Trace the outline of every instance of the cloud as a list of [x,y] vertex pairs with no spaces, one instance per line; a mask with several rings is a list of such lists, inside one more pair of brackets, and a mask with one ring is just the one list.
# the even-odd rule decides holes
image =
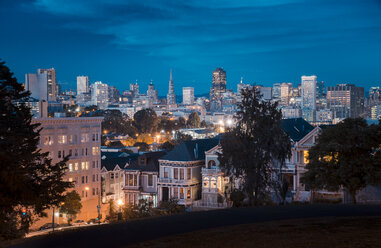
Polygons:
[[63,27],[113,37],[111,43],[121,49],[138,51],[148,56],[162,57],[167,59],[196,61],[201,57],[205,59],[218,57],[233,56],[298,49],[342,42],[343,37],[348,38],[353,38],[353,32],[360,34],[361,30],[380,27],[376,22],[363,13],[355,1],[335,2],[322,0],[318,1],[286,0],[243,0],[239,1],[217,0],[193,0],[189,1],[167,0],[124,1],[120,0],[111,1],[105,0],[37,0],[33,5],[35,9],[49,14],[68,18]]

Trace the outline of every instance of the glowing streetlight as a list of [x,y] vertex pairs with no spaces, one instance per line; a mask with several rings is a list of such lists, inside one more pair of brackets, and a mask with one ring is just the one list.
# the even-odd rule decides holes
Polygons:
[[118,199],[117,203],[120,208],[123,204],[124,204],[122,200],[123,199]]
[[231,126],[233,123],[232,119],[228,119],[227,122],[226,122],[228,126]]

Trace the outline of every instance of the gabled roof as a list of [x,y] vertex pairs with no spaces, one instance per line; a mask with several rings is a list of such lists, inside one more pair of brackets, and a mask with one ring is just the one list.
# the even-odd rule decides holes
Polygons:
[[108,171],[114,170],[114,169],[117,165],[122,169],[124,169],[125,165],[131,161],[136,160],[139,155],[140,154],[129,154],[122,152],[101,152],[101,168],[105,168]]
[[[159,164],[158,160],[165,155],[166,155],[166,151],[158,151],[156,152],[148,152],[136,157],[136,159],[130,161],[126,167],[123,169],[128,170],[135,170],[144,171],[155,172],[159,172]],[[139,159],[143,159],[145,160],[144,164],[140,163],[139,164]]]
[[219,144],[219,137],[217,136],[218,137],[207,139],[202,139],[185,141],[181,143],[181,144],[177,146],[171,151],[168,154],[161,158],[162,160],[177,161],[195,161],[204,160],[205,158],[205,152],[211,149],[217,145]]
[[314,129],[314,127],[302,118],[294,118],[290,119],[282,119],[280,123],[282,128],[289,136],[293,141],[297,142],[299,141],[310,132]]

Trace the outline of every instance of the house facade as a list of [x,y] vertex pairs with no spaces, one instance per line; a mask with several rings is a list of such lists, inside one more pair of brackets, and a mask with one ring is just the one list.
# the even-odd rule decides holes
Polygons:
[[157,185],[159,170],[159,164],[158,160],[167,153],[163,151],[159,151],[157,152],[150,152],[140,155],[134,159],[129,160],[124,167],[123,171],[125,180],[123,189],[124,199],[124,203],[132,205],[138,205],[141,199],[145,200],[151,203],[153,207],[158,207],[158,198],[157,194],[158,190]]
[[185,141],[176,147],[166,155],[159,159],[159,166],[160,166],[158,182],[158,201],[167,201],[171,199],[175,199],[178,200],[178,204],[189,206],[195,201],[200,199],[202,187],[201,186],[202,179],[201,178],[201,169],[205,163],[205,152],[216,146],[219,142],[219,138],[215,138],[211,139],[205,139]]

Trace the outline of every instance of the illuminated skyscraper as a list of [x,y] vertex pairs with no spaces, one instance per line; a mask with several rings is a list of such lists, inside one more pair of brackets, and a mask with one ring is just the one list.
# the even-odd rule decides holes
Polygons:
[[89,77],[87,76],[77,76],[77,95],[79,95],[85,93],[89,93]]
[[327,107],[334,112],[334,118],[338,118],[340,119],[361,117],[364,113],[364,87],[357,87],[352,84],[339,84],[336,86],[327,88]]
[[222,94],[226,92],[226,71],[225,71],[221,68],[217,68],[217,69],[213,71],[213,76],[212,87],[210,91],[210,100],[213,101],[219,100],[222,98]]
[[38,69],[38,74],[46,74],[47,76],[47,85],[48,101],[56,101],[57,93],[56,91],[57,89],[56,72],[54,68],[50,68],[52,69]]

